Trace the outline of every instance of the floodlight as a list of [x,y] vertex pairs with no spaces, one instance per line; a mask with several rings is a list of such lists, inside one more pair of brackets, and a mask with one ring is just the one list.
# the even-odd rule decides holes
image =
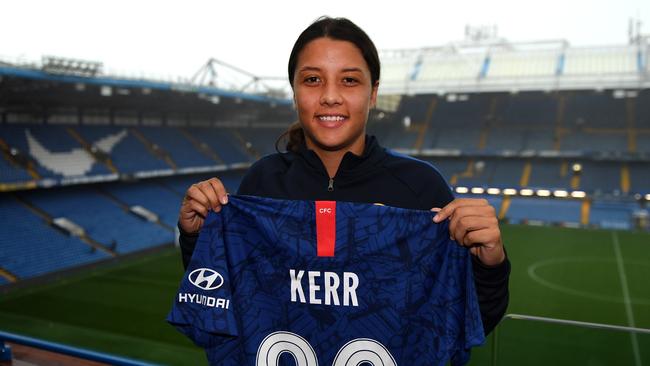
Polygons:
[[553,193],[554,196],[560,198],[568,197],[568,192],[564,190],[555,190]]
[[521,189],[519,193],[523,196],[532,196],[534,193],[535,192],[531,189]]
[[586,197],[586,193],[583,191],[575,191],[571,192],[571,197],[576,198],[582,198]]
[[488,188],[487,191],[488,194],[493,195],[497,195],[501,193],[501,190],[498,188]]
[[466,187],[456,187],[456,193],[458,193],[463,194],[468,193],[469,189]]
[[506,195],[515,195],[517,194],[517,190],[512,188],[507,188],[503,190],[503,194]]
[[484,188],[478,187],[474,187],[471,189],[471,193],[476,194],[483,194],[485,192]]
[[543,189],[539,189],[541,190],[537,190],[536,194],[541,197],[548,197],[552,194],[551,193],[549,190]]

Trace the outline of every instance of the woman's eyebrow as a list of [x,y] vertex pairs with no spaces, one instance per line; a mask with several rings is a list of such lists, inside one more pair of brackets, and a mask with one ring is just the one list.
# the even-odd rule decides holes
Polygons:
[[356,67],[352,67],[350,68],[345,68],[341,71],[346,72],[359,72],[363,73],[363,70],[360,68]]
[[321,69],[317,67],[311,66],[305,66],[299,70],[300,72],[307,71],[320,71]]

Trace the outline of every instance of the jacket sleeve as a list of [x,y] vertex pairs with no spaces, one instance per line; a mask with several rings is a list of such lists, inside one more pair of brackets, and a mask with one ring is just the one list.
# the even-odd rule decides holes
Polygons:
[[509,291],[508,286],[511,267],[508,257],[502,263],[496,266],[485,266],[476,256],[472,256],[474,278],[485,335],[489,334],[496,326],[504,315],[506,311],[509,301]]
[[181,228],[180,223],[177,224],[180,233],[179,238],[179,242],[181,250],[181,253],[184,270],[187,270],[187,268],[195,248],[199,233],[187,233]]

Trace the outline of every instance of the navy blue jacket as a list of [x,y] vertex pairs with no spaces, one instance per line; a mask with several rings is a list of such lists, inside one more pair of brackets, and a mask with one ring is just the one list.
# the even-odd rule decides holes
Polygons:
[[[262,158],[251,166],[239,186],[238,194],[260,196],[281,199],[306,200],[325,200],[367,203],[380,203],[385,205],[413,209],[429,210],[434,207],[442,208],[454,199],[451,189],[438,171],[429,163],[390,151],[380,146],[375,137],[367,135],[365,148],[361,157],[347,151],[335,176],[330,178],[321,160],[315,153],[304,146],[297,152],[276,153]],[[509,259],[497,266],[489,267],[482,264],[477,258],[473,257],[473,270],[485,334],[489,333],[497,324],[505,313],[509,301],[508,282],[510,271]],[[185,268],[189,262],[197,236],[181,231],[180,241]]]

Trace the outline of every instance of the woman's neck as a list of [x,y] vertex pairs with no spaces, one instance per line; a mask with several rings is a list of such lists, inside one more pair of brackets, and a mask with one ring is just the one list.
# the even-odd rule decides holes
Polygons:
[[306,143],[307,147],[315,152],[323,164],[330,178],[335,177],[344,155],[349,151],[356,155],[361,156],[363,153],[365,146],[365,137],[347,148],[345,148],[333,151],[326,150],[319,147],[307,139]]

